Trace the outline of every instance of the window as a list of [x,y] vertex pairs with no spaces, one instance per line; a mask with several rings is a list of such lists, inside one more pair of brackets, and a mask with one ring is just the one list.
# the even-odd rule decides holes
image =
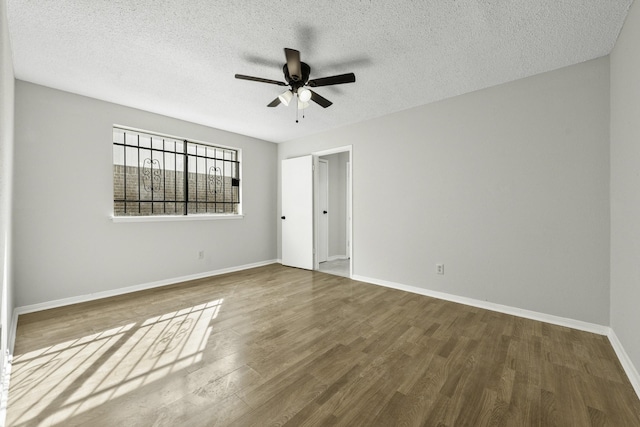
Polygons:
[[114,127],[113,132],[113,170],[114,216],[146,216],[169,215],[221,214],[240,214],[240,167],[239,150],[184,140],[179,138]]

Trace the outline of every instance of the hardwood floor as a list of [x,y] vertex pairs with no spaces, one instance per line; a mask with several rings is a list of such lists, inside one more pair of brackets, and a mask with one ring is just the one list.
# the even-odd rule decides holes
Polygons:
[[10,385],[7,426],[248,426],[252,425],[319,426],[328,425],[361,426],[640,426],[640,404],[606,337],[354,281],[341,277],[276,265],[20,316]]

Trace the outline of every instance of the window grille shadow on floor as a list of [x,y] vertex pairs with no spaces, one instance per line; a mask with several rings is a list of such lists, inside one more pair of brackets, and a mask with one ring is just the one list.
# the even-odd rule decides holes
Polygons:
[[[10,425],[31,425],[35,422],[49,425],[62,422],[141,388],[153,385],[154,381],[184,370],[200,361],[213,327],[211,323],[219,314],[224,299],[217,299],[212,301],[150,318],[142,322],[131,323],[15,356],[13,362],[10,401]],[[52,414],[44,418],[39,414]]]

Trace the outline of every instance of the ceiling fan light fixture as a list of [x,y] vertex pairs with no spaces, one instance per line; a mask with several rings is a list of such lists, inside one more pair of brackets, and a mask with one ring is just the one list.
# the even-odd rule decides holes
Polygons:
[[290,102],[293,97],[293,95],[292,91],[288,90],[286,91],[280,95],[278,97],[282,103],[286,106],[288,106]]
[[303,102],[302,100],[298,99],[298,104],[297,106],[299,110],[306,109],[311,104],[308,102]]
[[303,103],[307,103],[311,98],[312,94],[310,90],[305,88],[299,88],[297,92],[299,100],[303,102]]

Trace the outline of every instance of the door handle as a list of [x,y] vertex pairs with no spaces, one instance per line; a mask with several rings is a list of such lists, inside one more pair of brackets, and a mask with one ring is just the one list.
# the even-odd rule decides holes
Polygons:
[[327,214],[328,213],[325,209],[323,212],[323,214]]
[[281,216],[281,219],[284,220],[287,218],[285,216]]

